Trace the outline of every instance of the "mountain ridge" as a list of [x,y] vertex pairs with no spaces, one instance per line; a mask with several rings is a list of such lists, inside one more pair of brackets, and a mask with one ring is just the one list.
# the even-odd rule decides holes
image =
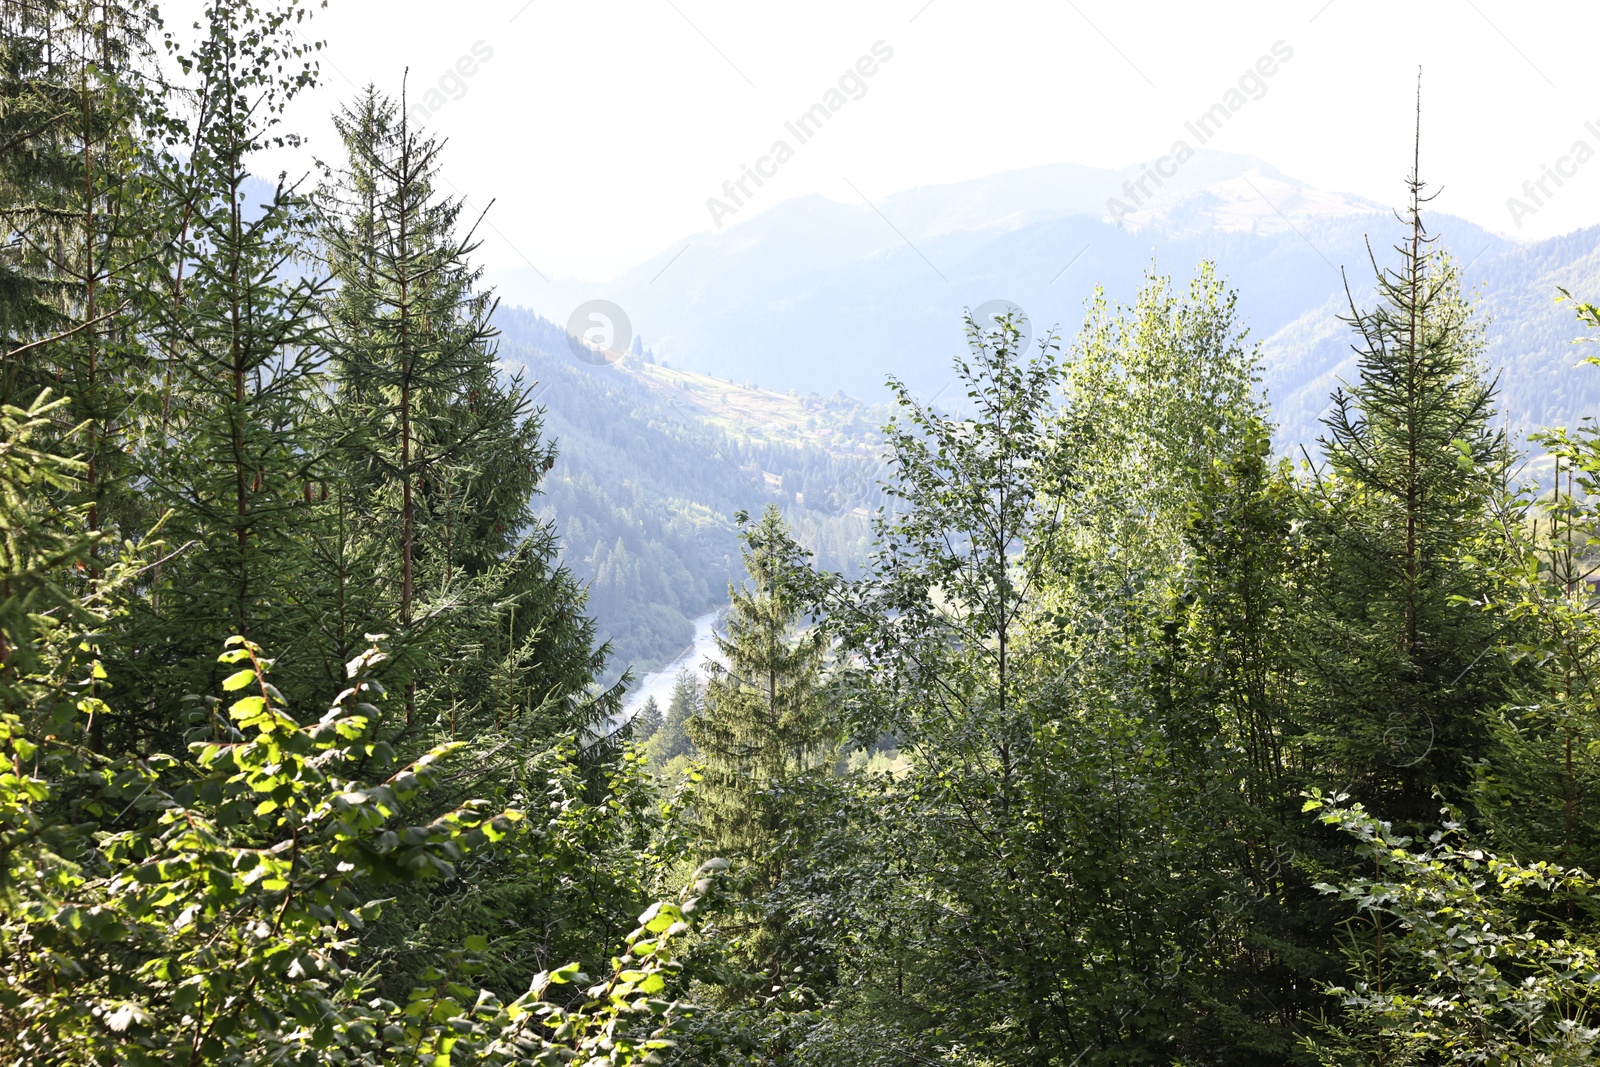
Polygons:
[[[963,350],[962,311],[999,298],[1026,309],[1038,336],[1053,327],[1069,340],[1097,286],[1113,301],[1130,301],[1150,272],[1169,274],[1182,286],[1205,259],[1238,291],[1241,320],[1263,349],[1263,384],[1274,407],[1283,448],[1312,442],[1332,384],[1351,368],[1349,345],[1338,336],[1346,276],[1358,301],[1371,293],[1369,249],[1382,265],[1399,227],[1389,207],[1360,197],[1318,189],[1254,157],[1201,150],[1116,227],[1107,220],[1107,201],[1145,172],[1138,166],[1113,170],[1061,163],[897,192],[871,204],[844,204],[813,193],[781,203],[751,219],[680,242],[604,285],[551,286],[539,312],[563,322],[564,308],[600,294],[625,307],[637,330],[672,368],[826,395],[838,390],[872,403],[885,400],[884,381],[892,374],[925,398],[946,384],[951,357]],[[1518,241],[1443,212],[1424,218],[1463,265],[1468,290],[1481,291],[1490,317],[1488,364],[1507,368],[1505,398],[1512,422],[1522,428],[1575,420],[1584,406],[1600,402],[1600,389],[1573,372],[1562,346],[1573,330],[1551,303],[1558,285],[1577,293],[1600,293],[1599,229],[1533,242]]]

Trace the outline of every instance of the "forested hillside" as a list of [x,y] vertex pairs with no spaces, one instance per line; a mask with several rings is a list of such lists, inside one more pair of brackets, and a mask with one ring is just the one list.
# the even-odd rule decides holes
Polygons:
[[559,454],[535,503],[535,515],[562,532],[563,562],[587,590],[588,608],[612,646],[612,669],[652,670],[681,651],[691,641],[693,617],[726,605],[728,585],[742,576],[735,513],[774,503],[824,567],[854,573],[865,562],[870,544],[869,517],[884,501],[878,445],[886,408],[871,409],[851,398],[783,395],[648,364],[643,353],[614,364],[593,365],[574,358],[564,331],[531,313],[501,308],[496,315],[501,365],[526,376],[543,411],[543,429]]
[[[1579,291],[1559,305],[1567,324],[1499,340],[1469,274],[1434,236],[1417,159],[1341,330],[1356,356],[1327,398],[1307,463],[1277,459],[1273,413],[1235,283],[1204,258],[1183,278],[1148,272],[1126,300],[1084,284],[1085,315],[1058,334],[1009,313],[962,317],[947,404],[894,377],[882,412],[842,397],[767,391],[662,364],[647,346],[593,362],[543,319],[498,309],[478,263],[477,218],[450,189],[448,149],[384,86],[353,90],[333,118],[338,141],[313,177],[262,183],[255,162],[299,138],[286,116],[319,77],[313,24],[294,1],[208,0],[192,39],[165,36],[151,3],[36,0],[0,14],[0,812],[0,1063],[52,1067],[245,1065],[902,1067],[1577,1065],[1600,1051],[1600,427],[1545,429],[1543,487],[1521,485],[1504,406],[1519,382],[1490,372],[1497,342],[1558,362],[1600,337],[1600,308]],[[684,639],[682,622],[729,592],[714,662],[624,724],[619,651],[645,662]],[[1493,306],[1542,305],[1586,245],[1581,234],[1497,290]]]

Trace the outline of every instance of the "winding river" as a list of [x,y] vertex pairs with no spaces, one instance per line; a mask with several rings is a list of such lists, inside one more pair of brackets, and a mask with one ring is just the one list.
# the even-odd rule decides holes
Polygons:
[[623,721],[630,720],[649,698],[653,696],[664,713],[670,701],[673,685],[679,671],[686,666],[698,667],[706,658],[716,658],[715,626],[725,609],[718,608],[695,619],[693,642],[675,659],[655,672],[649,673],[636,681],[626,696],[623,707]]

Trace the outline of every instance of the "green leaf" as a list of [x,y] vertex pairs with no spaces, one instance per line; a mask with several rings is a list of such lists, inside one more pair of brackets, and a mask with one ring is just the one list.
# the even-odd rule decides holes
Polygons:
[[256,671],[252,668],[246,668],[231,675],[222,682],[223,691],[235,691],[243,688],[256,679]]
[[244,697],[230,706],[230,715],[234,718],[240,720],[246,720],[251,717],[259,715],[265,710],[266,702],[264,698],[259,696]]

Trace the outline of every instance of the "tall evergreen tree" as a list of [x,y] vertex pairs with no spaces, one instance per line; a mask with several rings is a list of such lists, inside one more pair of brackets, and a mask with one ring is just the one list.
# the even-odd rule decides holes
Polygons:
[[395,634],[409,724],[418,725],[419,710],[453,729],[517,727],[541,737],[595,725],[615,712],[621,689],[585,694],[604,661],[574,579],[556,563],[556,532],[534,516],[532,501],[557,456],[522,379],[506,377],[496,359],[492,294],[480,288],[481,269],[471,264],[476,239],[461,229],[462,203],[437,193],[441,143],[413,126],[399,103],[370,88],[336,118],[346,156],[320,193],[323,245],[335,287],[325,302],[333,385],[320,422],[333,477],[316,501],[325,534],[317,552],[334,581],[323,585],[323,632],[346,636],[377,628]]
[[1377,306],[1366,311],[1351,304],[1350,323],[1358,334],[1359,382],[1336,392],[1321,443],[1327,462],[1312,484],[1310,528],[1321,555],[1309,587],[1317,614],[1316,638],[1303,650],[1318,700],[1307,745],[1300,755],[1305,773],[1347,790],[1385,818],[1426,821],[1434,814],[1433,792],[1464,801],[1473,762],[1487,750],[1487,713],[1505,700],[1503,659],[1494,655],[1499,620],[1471,603],[1482,595],[1478,557],[1495,550],[1493,505],[1505,443],[1493,426],[1494,388],[1482,372],[1483,331],[1461,289],[1459,271],[1426,231],[1422,217],[1425,187],[1414,167],[1409,179],[1408,236],[1398,247],[1399,269],[1376,266]]
[[[526,501],[554,454],[539,443],[525,388],[503,388],[493,363],[490,295],[476,287],[482,272],[468,261],[476,246],[471,232],[459,233],[463,203],[436,192],[442,144],[413,126],[402,105],[369,88],[336,119],[348,163],[324,193],[325,237],[337,290],[327,305],[339,392],[330,408],[337,420],[348,488],[367,522],[384,532],[387,550],[380,553],[384,605],[374,605],[405,651],[416,646],[422,602],[459,592],[457,578],[480,574],[514,544],[528,518]],[[407,720],[416,715],[418,680],[406,679]]]
[[[556,531],[533,513],[533,499],[557,456],[523,380],[505,375],[495,354],[492,293],[481,288],[473,234],[462,225],[462,203],[438,193],[442,144],[410,123],[402,104],[370,87],[335,118],[345,153],[319,194],[322,247],[334,285],[321,303],[328,324],[329,386],[319,399],[318,430],[325,480],[313,493],[315,588],[307,592],[325,670],[334,671],[364,632],[393,633],[397,656],[384,680],[404,693],[400,709],[382,728],[400,752],[419,751],[441,741],[474,740],[486,753],[436,797],[442,806],[474,794],[535,795],[571,778],[563,803],[623,806],[629,776],[612,761],[619,749],[604,726],[617,715],[626,678],[606,688],[597,684],[608,650],[597,648],[582,589],[557,559]],[[492,922],[514,944],[540,940],[539,930],[593,931],[607,919],[556,913],[547,878],[533,869],[547,858],[535,840],[520,838],[493,887],[439,886],[405,893],[369,938],[384,964],[386,986],[400,990],[458,935]],[[533,975],[519,962],[505,969],[508,985]],[[598,844],[591,874],[604,883]],[[548,933],[537,951],[553,951]]]
[[[68,402],[54,410],[59,434],[82,425],[72,441],[88,465],[73,494],[87,503],[90,528],[115,543],[149,525],[148,508],[134,488],[141,410],[149,392],[145,339],[137,328],[136,294],[151,258],[147,250],[162,242],[157,213],[148,211],[149,171],[147,90],[151,61],[146,37],[157,18],[144,3],[44,1],[0,6],[0,219],[10,236],[0,258],[0,398],[27,402],[46,387],[66,396]],[[91,553],[86,575],[96,582],[102,568],[99,546]]]
[[[805,553],[792,540],[776,506],[769,506],[760,518],[746,527],[744,561],[750,585],[731,588],[726,636],[715,637],[722,662],[710,662],[702,709],[688,721],[687,732],[702,755],[701,782],[696,793],[696,809],[703,833],[702,848],[711,855],[738,859],[745,865],[747,893],[758,902],[776,888],[780,879],[804,866],[806,821],[801,784],[812,771],[829,766],[836,757],[837,729],[822,700],[821,672],[827,644],[820,628],[797,635],[808,573]],[[768,912],[753,920],[753,929],[739,929],[744,963],[766,973],[765,985],[786,979],[799,966],[784,916]]]
[[284,107],[316,78],[310,47],[297,33],[304,11],[292,2],[265,11],[244,0],[213,0],[205,9],[197,42],[180,59],[191,88],[151,117],[150,210],[167,239],[147,255],[159,273],[144,279],[138,301],[151,354],[138,453],[142,489],[156,513],[169,512],[161,531],[174,556],[149,571],[148,587],[106,663],[114,684],[139,695],[124,703],[114,725],[125,732],[123,744],[169,743],[183,695],[210,691],[217,679],[216,634],[243,635],[273,647],[280,657],[279,685],[292,704],[309,697],[316,678],[305,671],[309,650],[296,593],[305,586],[305,484],[316,462],[311,415],[320,348],[316,300],[319,283],[298,270],[309,231],[305,198],[282,178],[267,188],[250,169],[259,153],[289,137],[280,127]]
[[632,720],[633,737],[639,744],[646,744],[664,725],[664,714],[656,698],[652,695],[648,698]]
[[647,751],[652,763],[660,770],[664,770],[672,760],[695,754],[695,749],[687,731],[687,724],[702,708],[704,687],[697,672],[693,667],[685,666],[677,673],[660,729],[649,740]]

